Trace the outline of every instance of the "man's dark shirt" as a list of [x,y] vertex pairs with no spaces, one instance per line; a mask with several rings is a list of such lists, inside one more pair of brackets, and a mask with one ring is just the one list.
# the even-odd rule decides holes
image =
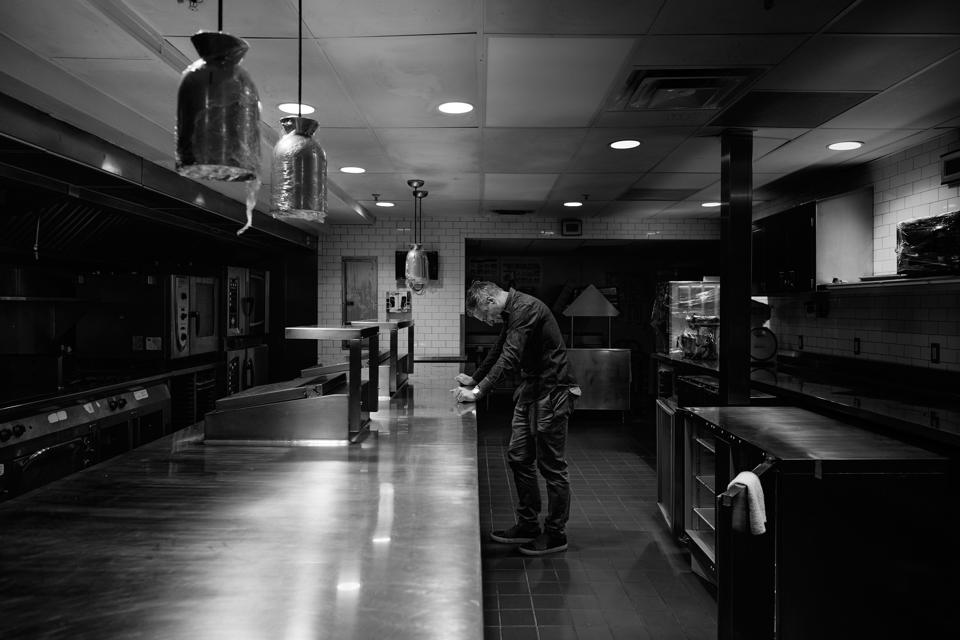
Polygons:
[[518,401],[527,402],[541,398],[557,387],[573,387],[577,384],[571,372],[559,327],[550,309],[535,297],[510,289],[501,317],[503,321],[502,329],[495,344],[472,377],[477,381],[481,396],[485,395],[503,375],[519,370],[522,380],[518,394]]

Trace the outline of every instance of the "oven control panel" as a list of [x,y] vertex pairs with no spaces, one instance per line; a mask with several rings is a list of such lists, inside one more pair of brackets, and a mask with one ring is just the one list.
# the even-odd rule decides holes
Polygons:
[[177,350],[181,352],[187,348],[189,335],[189,302],[190,292],[189,279],[185,277],[177,276],[174,281],[175,327],[175,337]]
[[92,425],[104,419],[134,411],[145,406],[168,400],[170,396],[165,383],[142,388],[119,389],[107,395],[88,399],[79,399],[69,404],[57,405],[39,409],[33,414],[0,423],[0,449],[86,424]]

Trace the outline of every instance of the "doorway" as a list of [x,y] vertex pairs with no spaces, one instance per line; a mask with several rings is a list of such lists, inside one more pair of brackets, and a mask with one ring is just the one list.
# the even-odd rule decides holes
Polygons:
[[342,323],[346,324],[352,321],[376,321],[378,317],[377,306],[379,298],[377,288],[378,270],[377,259],[373,257],[351,257],[342,259]]

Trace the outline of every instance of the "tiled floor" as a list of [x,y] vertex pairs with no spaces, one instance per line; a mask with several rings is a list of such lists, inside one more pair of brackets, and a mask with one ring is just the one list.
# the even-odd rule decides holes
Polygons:
[[515,521],[513,480],[504,456],[509,434],[509,413],[493,407],[479,416],[479,451],[485,634],[486,640],[644,640],[695,640],[716,638],[716,603],[704,584],[690,570],[688,555],[668,534],[657,510],[653,426],[648,421],[623,424],[599,412],[576,413],[570,427],[567,452],[573,499],[568,530],[568,551],[535,559],[521,555],[514,546],[489,541],[488,530],[508,526]]

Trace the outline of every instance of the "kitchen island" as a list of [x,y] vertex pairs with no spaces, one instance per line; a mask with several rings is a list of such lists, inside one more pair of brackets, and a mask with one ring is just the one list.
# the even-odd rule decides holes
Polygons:
[[0,602],[0,638],[140,638],[260,640],[265,638],[316,639],[478,639],[483,637],[475,415],[455,405],[449,392],[458,364],[424,364],[401,393],[370,417],[377,424],[365,441],[351,445],[303,447],[210,445],[202,443],[202,425],[194,425],[0,505]]

